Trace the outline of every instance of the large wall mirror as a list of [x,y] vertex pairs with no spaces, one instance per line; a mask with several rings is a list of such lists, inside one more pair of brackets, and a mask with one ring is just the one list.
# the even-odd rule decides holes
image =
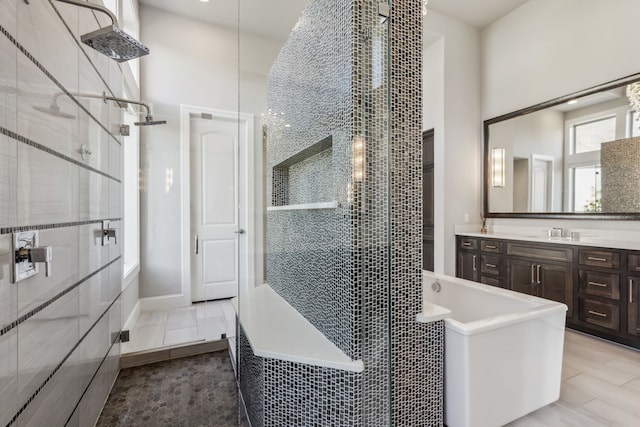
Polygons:
[[484,192],[484,210],[487,217],[640,219],[640,73],[631,76],[485,121],[484,126],[484,153],[485,169]]

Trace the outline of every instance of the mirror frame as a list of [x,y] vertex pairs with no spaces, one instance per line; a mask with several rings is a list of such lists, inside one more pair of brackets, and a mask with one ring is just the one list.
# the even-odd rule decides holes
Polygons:
[[632,213],[580,213],[558,212],[489,212],[490,169],[489,148],[489,126],[496,123],[557,105],[565,103],[574,98],[578,98],[627,85],[636,81],[640,81],[640,72],[628,76],[544,102],[483,121],[483,214],[485,218],[518,218],[541,219],[583,219],[600,220],[604,219],[611,220],[640,220],[640,212]]

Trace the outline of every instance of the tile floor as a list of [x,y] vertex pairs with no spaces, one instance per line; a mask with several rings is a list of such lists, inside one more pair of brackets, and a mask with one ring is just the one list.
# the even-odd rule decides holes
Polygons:
[[130,341],[122,344],[122,354],[126,354],[161,349],[169,347],[194,343],[219,340],[224,333],[230,340],[229,346],[234,348],[235,326],[235,312],[230,300],[218,300],[194,304],[190,307],[159,311],[141,312],[138,320],[135,325],[130,331]]
[[640,426],[640,351],[621,346],[567,329],[565,336],[562,379],[560,400],[507,425],[511,427],[631,427]]

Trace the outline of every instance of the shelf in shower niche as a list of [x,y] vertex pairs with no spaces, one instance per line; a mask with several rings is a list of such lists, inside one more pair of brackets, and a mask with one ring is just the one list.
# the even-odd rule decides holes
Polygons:
[[333,137],[329,135],[317,142],[295,153],[271,168],[272,180],[272,190],[271,203],[273,207],[302,206],[308,205],[311,207],[290,208],[284,210],[297,209],[321,209],[334,208],[334,206],[324,207],[321,201],[335,199],[335,176],[332,162],[333,154]]
[[267,211],[278,211],[301,210],[318,210],[335,209],[340,206],[336,200],[331,202],[325,202],[302,204],[298,204],[278,206],[271,206],[267,207]]
[[364,363],[360,360],[353,360],[327,338],[285,300],[266,284],[254,288],[238,297],[232,299],[238,318],[253,352],[256,356],[353,372],[364,372]]

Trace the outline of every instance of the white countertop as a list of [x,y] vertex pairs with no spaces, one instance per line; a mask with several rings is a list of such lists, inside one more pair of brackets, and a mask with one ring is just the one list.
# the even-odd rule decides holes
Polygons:
[[346,355],[282,298],[267,285],[262,285],[240,296],[240,308],[238,312],[238,297],[232,300],[244,331],[255,355],[262,357],[288,361],[355,372],[361,372],[365,369],[362,360],[352,360]]
[[456,230],[456,235],[471,237],[526,241],[532,242],[582,246],[616,249],[640,250],[640,240],[630,241],[632,240],[619,240],[607,239],[606,237],[597,235],[585,235],[582,231],[579,240],[574,240],[567,237],[557,238],[549,238],[540,231],[540,235],[527,233],[528,234],[522,234],[514,232],[497,232],[481,233],[478,231],[470,231]]

